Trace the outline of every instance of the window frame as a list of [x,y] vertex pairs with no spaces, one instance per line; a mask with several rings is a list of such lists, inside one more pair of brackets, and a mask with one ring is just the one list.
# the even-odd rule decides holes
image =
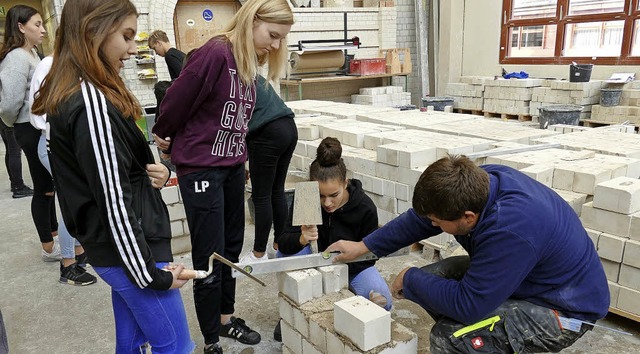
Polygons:
[[[570,0],[557,0],[556,12],[555,16],[551,17],[511,20],[513,0],[503,0],[503,6],[501,16],[501,32],[499,52],[500,64],[569,64],[573,62],[598,64],[603,65],[640,65],[640,56],[630,56],[634,37],[634,24],[640,17],[639,0],[625,0],[624,12],[606,13],[568,16]],[[619,21],[624,19],[623,32],[623,37],[621,45],[621,55],[617,57],[596,57],[595,61],[592,57],[577,57],[561,56],[565,43],[565,38],[566,25],[571,24],[605,21]],[[511,44],[511,37],[509,33],[511,28],[542,25],[556,25],[556,39],[553,57],[507,57]]]

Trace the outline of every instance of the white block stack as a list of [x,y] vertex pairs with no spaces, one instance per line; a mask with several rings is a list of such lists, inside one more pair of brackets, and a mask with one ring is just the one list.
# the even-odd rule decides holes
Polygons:
[[637,178],[620,177],[597,184],[593,201],[584,205],[581,219],[596,247],[604,268],[609,284],[611,299],[610,306],[621,311],[627,312],[636,316],[640,315],[640,182]]
[[458,83],[448,83],[445,91],[446,95],[454,98],[454,108],[457,109],[475,111],[482,111],[483,107],[484,92],[485,88],[484,86],[486,81],[495,79],[492,77],[479,77],[469,76],[467,77],[461,77]]
[[555,104],[570,104],[582,106],[582,111],[580,115],[581,120],[590,118],[593,105],[598,104],[600,99],[600,89],[605,85],[604,81],[592,81],[583,83],[558,80],[548,80],[543,87],[537,87],[533,89],[533,93],[530,105],[530,114],[534,119],[539,117],[539,108],[545,106]]
[[357,94],[351,96],[351,104],[369,105],[379,107],[396,107],[405,106],[411,104],[411,93],[405,92],[403,86],[384,86],[380,87],[375,87],[361,88]]
[[483,111],[487,113],[501,114],[523,116],[530,116],[530,103],[532,99],[534,88],[542,86],[546,80],[540,79],[499,79],[492,81],[487,81],[485,85]]

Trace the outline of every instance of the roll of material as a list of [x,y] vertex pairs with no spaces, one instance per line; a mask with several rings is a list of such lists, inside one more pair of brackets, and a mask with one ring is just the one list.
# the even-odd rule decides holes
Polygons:
[[293,52],[290,56],[290,65],[293,70],[306,70],[310,69],[323,70],[338,70],[344,65],[345,59],[343,51],[339,50],[333,50],[335,51],[315,52],[307,52],[300,54]]

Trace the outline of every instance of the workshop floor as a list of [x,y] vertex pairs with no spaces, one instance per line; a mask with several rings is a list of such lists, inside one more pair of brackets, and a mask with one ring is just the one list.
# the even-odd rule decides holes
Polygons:
[[[5,165],[0,163],[0,215],[4,215],[0,224],[0,257],[5,261],[5,268],[0,274],[0,305],[7,330],[10,352],[17,354],[44,353],[114,353],[114,332],[109,287],[99,279],[97,284],[85,287],[76,287],[58,283],[59,271],[57,263],[43,263],[40,258],[40,246],[30,214],[30,198],[12,199]],[[263,341],[255,346],[246,346],[225,338],[220,341],[226,353],[251,353],[268,354],[281,352],[281,344],[273,340],[272,331],[278,320],[277,288],[275,275],[260,276],[269,285],[265,288],[245,277],[238,280],[236,304],[236,315],[245,319],[247,323],[262,334]],[[640,353],[640,324],[614,315],[610,315],[598,324],[634,334],[629,336],[601,329],[596,329],[588,333],[573,346],[561,353]],[[428,334],[433,321],[420,307],[406,300],[396,302],[391,316],[418,334],[420,353],[428,353]],[[390,282],[396,273],[406,266],[427,264],[425,259],[414,254],[379,260],[378,267],[385,278]],[[197,345],[196,353],[202,353],[203,340],[200,334],[194,310],[191,283],[181,289],[193,338]],[[245,252],[252,246],[254,234],[253,226],[247,218],[245,237]],[[190,253],[175,258],[190,267]],[[25,161],[24,177],[30,185]],[[0,158],[5,154],[2,148]]]

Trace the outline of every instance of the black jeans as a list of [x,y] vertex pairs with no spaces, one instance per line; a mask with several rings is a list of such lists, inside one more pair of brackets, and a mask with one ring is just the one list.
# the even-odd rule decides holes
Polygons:
[[10,181],[12,191],[24,187],[24,183],[22,175],[22,163],[21,150],[15,138],[13,128],[8,127],[0,119],[0,135],[4,143],[6,152],[5,153],[5,162]]
[[[593,326],[583,324],[580,332],[565,330],[560,327],[558,316],[563,316],[562,313],[521,300],[508,299],[482,321],[471,325],[467,325],[438,314],[429,312],[436,322],[431,331],[430,338],[430,350],[431,354],[444,353],[519,353],[542,352],[557,352],[571,345]],[[421,268],[425,272],[435,274],[448,279],[461,280],[469,266],[470,261],[468,256],[458,256],[449,258]]]
[[286,117],[271,121],[257,131],[250,134],[247,138],[250,176],[252,188],[251,196],[255,209],[255,237],[253,249],[258,252],[265,252],[272,223],[274,230],[274,243],[283,232],[287,218],[288,210],[284,188],[288,169],[298,138],[296,126],[293,118]]
[[41,131],[35,128],[29,123],[19,123],[14,125],[14,132],[16,140],[24,152],[29,166],[29,171],[32,179],[34,192],[31,203],[31,211],[33,220],[41,242],[44,243],[53,241],[51,231],[57,231],[58,226],[55,208],[55,200],[53,195],[46,195],[46,193],[52,193],[54,190],[53,180],[51,175],[41,162],[38,153],[38,146],[41,134]]
[[[232,262],[237,263],[243,246],[244,234],[244,196],[245,174],[244,163],[230,167],[218,167],[181,176],[178,179],[191,237],[193,265],[196,270],[208,270],[208,258],[215,252]],[[217,261],[214,264],[213,273],[206,279],[195,280],[193,289],[197,318],[206,344],[219,342],[220,314],[234,314],[236,280],[231,275],[231,268]]]

